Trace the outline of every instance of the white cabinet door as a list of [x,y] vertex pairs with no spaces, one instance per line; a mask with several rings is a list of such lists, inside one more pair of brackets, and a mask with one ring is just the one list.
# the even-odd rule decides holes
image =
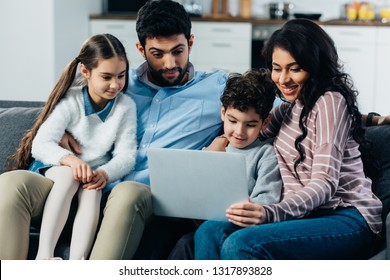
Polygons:
[[377,27],[377,42],[376,65],[376,73],[375,77],[376,91],[375,107],[375,111],[383,115],[389,115],[390,113],[390,54],[390,27]]
[[249,69],[251,64],[251,33],[252,27],[250,23],[212,22],[193,22],[192,32],[195,38],[194,45],[190,56],[190,60],[194,65],[197,70],[210,71],[218,69],[228,72],[237,72],[241,73]]
[[341,64],[344,64],[344,71],[352,76],[355,87],[359,90],[358,101],[359,109],[363,113],[365,113],[376,110],[375,102],[375,98],[376,54],[376,27],[363,27],[341,26],[326,26],[325,29],[335,42]]
[[138,40],[136,29],[136,20],[123,20],[101,19],[92,19],[90,22],[90,34],[92,35],[104,33],[108,33],[113,35],[119,39],[125,47],[130,64],[131,67],[137,67],[143,62],[143,58],[137,49],[135,45]]

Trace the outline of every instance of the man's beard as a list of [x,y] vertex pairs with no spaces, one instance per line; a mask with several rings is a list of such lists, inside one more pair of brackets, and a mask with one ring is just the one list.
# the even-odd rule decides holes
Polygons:
[[[184,69],[180,67],[176,67],[171,69],[161,69],[157,70],[151,66],[149,62],[146,60],[147,61],[150,74],[153,80],[157,85],[162,87],[173,86],[180,84],[186,74],[187,74],[188,68],[189,63],[187,62]],[[163,76],[163,73],[173,70],[175,70],[179,72],[179,74],[177,78],[173,81],[166,80]]]

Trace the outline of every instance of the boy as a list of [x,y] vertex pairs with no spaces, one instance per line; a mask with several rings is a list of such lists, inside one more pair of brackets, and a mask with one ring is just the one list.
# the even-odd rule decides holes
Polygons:
[[[227,210],[229,222],[219,221],[205,221],[215,223],[215,231],[221,231],[221,242],[229,234],[243,227],[247,227],[257,224],[257,219],[253,211],[256,204],[264,205],[280,201],[282,184],[276,156],[273,148],[272,141],[260,141],[258,137],[261,129],[268,124],[269,113],[272,108],[275,97],[274,85],[272,81],[268,70],[261,69],[259,70],[251,70],[243,74],[231,74],[228,79],[221,100],[221,117],[223,121],[224,133],[223,137],[229,142],[225,151],[245,154],[248,180],[248,191],[250,198],[248,202],[234,204]],[[194,233],[189,233],[181,238],[169,256],[170,259],[194,259]]]
[[246,164],[249,186],[249,193],[252,201],[259,204],[266,204],[278,202],[280,200],[281,186],[282,185],[276,157],[271,140],[262,142],[258,138],[261,128],[267,125],[269,118],[269,113],[272,108],[275,97],[273,84],[270,79],[269,72],[265,70],[252,70],[242,74],[231,74],[227,82],[226,87],[221,98],[222,105],[221,110],[221,116],[224,128],[224,137],[228,140],[229,144],[226,148],[226,152],[244,153],[246,157]]

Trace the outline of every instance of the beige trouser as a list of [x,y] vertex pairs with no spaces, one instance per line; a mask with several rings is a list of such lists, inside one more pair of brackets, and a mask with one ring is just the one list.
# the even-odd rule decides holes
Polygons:
[[[26,259],[28,254],[30,225],[32,221],[41,221],[45,201],[52,187],[52,181],[45,177],[29,171],[19,170],[0,174],[0,259]],[[137,248],[145,226],[152,214],[151,193],[147,186],[139,183],[127,181],[117,185],[110,194],[103,213],[103,220],[89,259],[131,259]]]

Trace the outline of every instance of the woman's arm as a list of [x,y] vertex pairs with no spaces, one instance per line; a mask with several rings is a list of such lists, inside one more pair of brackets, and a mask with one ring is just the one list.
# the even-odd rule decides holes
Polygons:
[[380,114],[372,112],[367,114],[362,114],[362,123],[366,126],[371,126],[386,125],[390,124],[390,115],[386,116],[380,116]]

